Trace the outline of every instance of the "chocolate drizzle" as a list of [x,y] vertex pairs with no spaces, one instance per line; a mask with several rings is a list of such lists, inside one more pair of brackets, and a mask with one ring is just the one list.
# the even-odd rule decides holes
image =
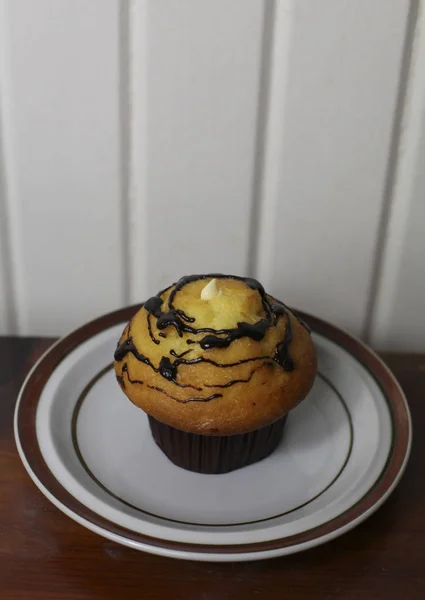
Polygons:
[[124,375],[126,372],[128,381],[132,384],[138,384],[143,385],[144,382],[141,380],[132,380],[128,371],[128,367],[127,363],[125,363],[122,368],[121,373],[120,375],[116,375],[116,378],[120,386],[124,391],[125,389],[125,380]]
[[292,327],[289,315],[286,311],[286,329],[284,338],[277,346],[275,354],[274,359],[277,363],[281,365],[284,370],[289,372],[294,370],[295,366],[293,361],[289,354],[289,346],[292,340]]
[[[116,349],[114,357],[117,363],[130,353],[139,361],[147,365],[166,380],[180,387],[190,387],[202,392],[201,388],[177,382],[179,365],[191,365],[204,362],[220,368],[228,368],[250,362],[263,361],[261,365],[255,368],[247,379],[236,379],[225,384],[205,385],[205,387],[227,388],[238,383],[247,383],[256,371],[267,365],[278,364],[284,371],[291,372],[296,368],[289,350],[293,335],[289,310],[282,302],[269,299],[262,285],[254,279],[216,274],[194,275],[181,278],[174,286],[166,303],[161,297],[165,290],[147,300],[144,305],[147,312],[148,331],[152,341],[156,344],[161,344],[152,331],[151,319],[156,317],[156,328],[160,330],[159,337],[166,337],[162,331],[173,326],[180,338],[185,333],[194,335],[207,334],[198,341],[188,339],[186,344],[199,344],[203,351],[229,347],[235,340],[247,337],[261,342],[270,327],[276,326],[280,318],[286,319],[285,338],[278,343],[273,356],[261,356],[245,359],[231,363],[220,363],[203,356],[192,359],[185,357],[191,350],[178,354],[172,349],[169,355],[176,359],[172,362],[168,356],[163,356],[157,369],[148,358],[137,350],[130,334],[130,328],[126,328],[126,338]],[[196,327],[194,318],[174,306],[176,297],[181,289],[189,283],[208,278],[233,279],[243,281],[250,288],[260,294],[265,316],[256,323],[238,322],[236,328],[216,330],[208,327]],[[214,394],[206,398],[195,397],[182,400],[173,396],[160,387],[147,386],[181,403],[194,402],[206,402],[222,396],[222,394]],[[118,379],[121,386],[125,386],[123,375],[126,371],[128,379],[131,383],[126,363]],[[294,315],[304,327],[308,329],[304,323]],[[135,383],[144,383],[136,380]]]
[[190,352],[190,350],[187,350],[180,354],[177,354],[173,349],[171,350],[170,351],[170,355],[176,358],[181,358]]
[[151,319],[151,315],[152,314],[148,313],[147,321],[148,325],[148,331],[151,339],[155,344],[159,345],[160,343],[160,341],[155,338],[152,331]]
[[147,385],[149,386],[147,387],[161,393],[174,400],[182,404],[185,404],[191,402],[207,402],[214,399],[222,396],[222,394],[217,393],[210,396],[206,398],[198,397],[192,397],[184,399],[180,399],[169,394],[161,388],[154,386]]
[[[160,331],[173,325],[181,338],[184,333],[199,334],[204,333],[213,334],[206,336],[199,342],[203,350],[227,347],[235,340],[244,337],[250,337],[257,341],[263,339],[268,328],[272,324],[273,318],[272,304],[268,300],[263,286],[257,281],[251,278],[246,278],[216,274],[208,275],[192,275],[181,278],[174,287],[170,294],[168,301],[168,312],[161,312],[163,301],[159,296],[154,296],[145,303],[145,308],[149,314],[153,314],[157,319],[157,327]],[[243,322],[238,322],[236,328],[217,330],[208,327],[196,328],[192,324],[196,321],[182,310],[175,308],[174,303],[177,293],[186,285],[195,281],[209,278],[233,279],[243,281],[252,289],[260,293],[266,317],[255,324],[250,324]],[[226,337],[217,337],[222,335]]]
[[127,354],[131,353],[138,361],[148,365],[156,371],[157,371],[148,358],[143,355],[137,351],[137,349],[133,343],[133,339],[132,336],[129,336],[119,345],[115,351],[114,356],[115,361],[119,362],[124,359]]
[[205,384],[205,387],[212,388],[227,388],[239,383],[246,383],[250,381],[255,372],[267,366],[273,368],[274,364],[270,362],[265,362],[260,365],[252,370],[252,371],[247,379],[243,379],[233,380],[225,384],[213,384],[211,385]]

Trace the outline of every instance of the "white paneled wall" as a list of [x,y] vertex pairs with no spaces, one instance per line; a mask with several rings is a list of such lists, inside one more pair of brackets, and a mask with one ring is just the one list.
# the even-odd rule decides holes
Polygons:
[[425,253],[425,182],[422,168],[425,158],[424,0],[112,0],[0,0],[0,333],[60,334],[99,314],[145,297],[182,275],[193,272],[220,271],[254,275],[287,302],[344,326],[380,347],[425,350],[425,328],[420,322],[425,295],[423,260]]

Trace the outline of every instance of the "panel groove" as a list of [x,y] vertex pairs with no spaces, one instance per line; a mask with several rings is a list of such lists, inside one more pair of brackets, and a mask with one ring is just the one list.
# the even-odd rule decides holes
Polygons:
[[16,307],[14,290],[12,260],[11,243],[9,234],[10,224],[8,205],[9,201],[5,152],[4,146],[5,146],[3,127],[4,120],[3,101],[3,90],[1,87],[0,92],[0,292],[1,296],[0,301],[0,334],[11,334],[16,332]]
[[267,120],[268,116],[272,59],[272,49],[274,41],[274,26],[276,10],[276,0],[271,0],[264,4],[263,29],[263,35],[261,52],[259,90],[255,154],[253,171],[251,215],[247,270],[248,276],[257,277],[257,267],[259,247],[260,225],[262,196],[261,191],[263,183]]
[[128,294],[130,302],[137,302],[143,300],[146,294],[147,264],[148,257],[146,245],[147,199],[146,195],[147,183],[147,129],[146,125],[147,115],[147,38],[148,16],[148,0],[131,0],[128,13],[128,91],[129,95],[128,108],[128,127],[127,134],[128,140],[127,203],[127,242],[126,259],[128,263]]
[[130,169],[131,147],[131,116],[130,63],[130,0],[121,0],[119,7],[119,17],[120,21],[119,32],[119,51],[120,55],[119,66],[120,90],[120,143],[121,189],[121,225],[122,259],[122,276],[123,301],[126,306],[131,303],[131,275],[130,271],[131,259],[130,221],[131,217],[130,194],[130,183],[131,173]]
[[4,319],[4,325],[0,325],[0,333],[13,334],[22,333],[23,303],[22,272],[22,257],[20,250],[18,224],[18,210],[13,169],[12,142],[12,105],[10,95],[10,87],[8,57],[9,41],[7,33],[7,26],[9,22],[5,0],[0,0],[0,114],[0,279],[3,273],[3,279],[0,283],[1,296],[0,319]]
[[412,51],[418,18],[419,4],[420,0],[411,0],[400,72],[398,91],[391,140],[386,179],[383,194],[382,212],[378,229],[375,252],[366,311],[363,335],[366,342],[370,344],[373,324],[378,306],[378,297],[385,257],[385,249],[388,242],[388,229],[394,201],[394,195],[400,157],[400,146],[403,132],[404,112],[407,98],[409,77],[411,71]]
[[255,243],[255,258],[254,275],[260,278],[265,287],[270,289],[273,277],[273,270],[271,258],[275,245],[275,231],[274,220],[279,199],[279,179],[284,115],[285,95],[287,84],[291,26],[292,0],[284,0],[279,2],[272,8],[273,21],[269,52],[269,71],[267,97],[267,109],[264,115],[263,131],[259,150],[261,166],[257,166],[258,172],[258,188],[257,213],[254,217],[258,220],[256,230],[258,237]]

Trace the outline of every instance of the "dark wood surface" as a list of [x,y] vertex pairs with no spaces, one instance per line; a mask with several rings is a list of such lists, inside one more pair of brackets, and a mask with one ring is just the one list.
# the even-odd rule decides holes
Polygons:
[[385,360],[398,378],[408,398],[414,426],[414,438],[411,459],[400,484],[385,505],[371,518],[351,532],[323,546],[295,555],[261,562],[219,564],[179,561],[133,551],[95,535],[62,514],[38,491],[26,473],[18,457],[13,438],[13,411],[19,389],[29,369],[37,358],[50,344],[52,340],[37,338],[0,338],[0,600],[82,600],[97,599],[244,600],[248,598],[284,599],[405,600],[425,600],[425,365],[425,355],[385,355]]

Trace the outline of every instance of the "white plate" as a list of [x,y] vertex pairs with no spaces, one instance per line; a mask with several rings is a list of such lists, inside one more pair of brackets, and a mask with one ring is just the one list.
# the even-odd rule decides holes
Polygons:
[[410,417],[402,391],[384,364],[367,348],[349,335],[330,325],[307,315],[301,315],[311,326],[318,353],[319,373],[311,393],[289,416],[281,444],[271,456],[260,462],[225,475],[204,475],[188,472],[172,464],[152,441],[146,416],[125,398],[115,380],[111,362],[117,339],[137,307],[131,307],[91,322],[55,344],[32,369],[21,390],[15,414],[15,434],[19,453],[28,472],[38,487],[58,508],[83,525],[112,540],[138,549],[175,557],[214,561],[252,560],[293,553],[325,542],[347,531],[366,518],[383,503],[398,482],[407,460],[411,441]]

